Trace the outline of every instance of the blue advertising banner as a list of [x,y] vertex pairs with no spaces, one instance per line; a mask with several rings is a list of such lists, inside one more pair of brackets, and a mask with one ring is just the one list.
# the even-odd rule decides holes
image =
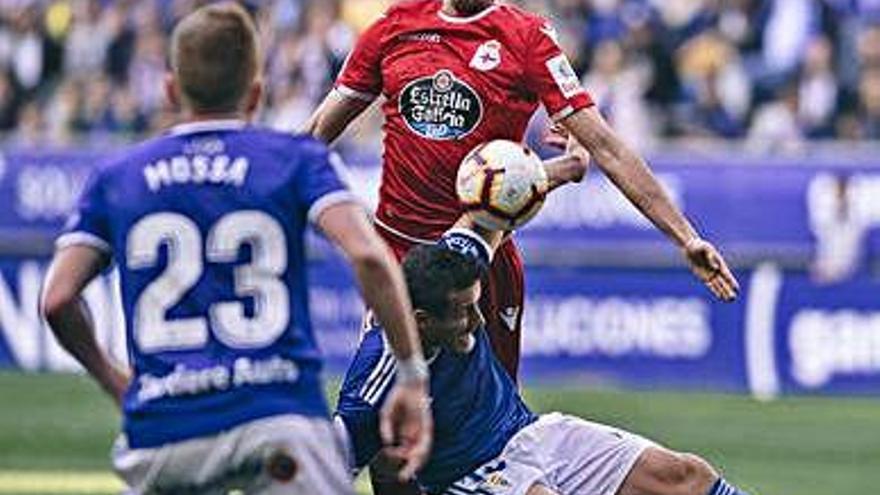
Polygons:
[[[880,283],[871,271],[880,265],[880,168],[867,165],[690,163],[656,161],[656,172],[674,200],[736,263],[744,294],[735,304],[717,304],[680,263],[678,252],[605,180],[595,173],[583,184],[555,191],[535,221],[516,235],[528,260],[523,357],[524,379],[568,378],[633,387],[676,387],[748,392],[767,398],[780,394],[877,394],[880,390]],[[56,344],[37,314],[37,298],[52,242],[102,153],[81,151],[62,153],[5,151],[0,162],[0,366],[32,370],[75,370],[77,365]],[[320,240],[311,243],[311,309],[318,339],[334,372],[342,371],[357,342],[364,308],[346,265]],[[112,274],[95,282],[85,293],[99,329],[99,341],[121,360],[126,356],[117,291]],[[379,174],[375,168],[352,167],[352,174],[369,202],[374,196]]]
[[657,385],[742,391],[747,389],[744,370],[742,321],[743,303],[725,304],[711,300],[706,291],[687,271],[675,269],[649,270],[639,269],[587,268],[575,269],[534,268],[527,271],[527,299],[524,314],[523,349],[525,377],[570,378],[621,385],[643,387]]
[[778,377],[777,392],[803,394],[807,393],[880,394],[880,282],[860,277],[844,283],[818,287],[802,273],[783,273],[776,297],[774,325],[773,338],[774,367]]
[[56,152],[32,150],[34,151],[8,151],[0,155],[0,227],[6,234],[12,229],[42,229],[53,234],[62,224],[65,217],[74,205],[85,182],[92,170],[106,154],[82,151],[60,153]]
[[[865,277],[832,286],[817,286],[801,273],[784,271],[773,264],[737,272],[745,287],[741,298],[733,305],[715,302],[687,271],[676,269],[555,268],[533,267],[527,273],[528,296],[524,314],[522,377],[526,380],[574,380],[585,383],[642,388],[661,387],[728,391],[772,398],[780,394],[819,394],[876,395],[880,389],[880,305],[877,300],[880,284]],[[37,315],[37,296],[46,260],[22,260],[0,259],[0,366],[32,370],[71,371],[78,367],[59,347]],[[347,267],[336,256],[310,266],[312,315],[316,334],[332,374],[342,373],[357,344],[364,308]],[[85,293],[95,320],[99,342],[121,361],[126,357],[118,295],[113,274],[95,281]]]

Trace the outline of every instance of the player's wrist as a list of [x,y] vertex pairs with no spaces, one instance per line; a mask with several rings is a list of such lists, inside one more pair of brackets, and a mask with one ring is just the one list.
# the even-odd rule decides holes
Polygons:
[[682,245],[682,249],[686,252],[689,252],[698,247],[698,245],[703,243],[705,241],[698,235],[694,235],[684,241]]
[[418,384],[422,384],[426,383],[429,377],[429,373],[428,364],[422,355],[413,355],[406,359],[399,360],[397,364],[397,382],[403,385]]

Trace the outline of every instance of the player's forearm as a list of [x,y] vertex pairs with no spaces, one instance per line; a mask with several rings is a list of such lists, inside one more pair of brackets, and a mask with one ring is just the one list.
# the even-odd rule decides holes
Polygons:
[[603,168],[610,179],[639,210],[656,226],[675,242],[678,247],[683,247],[691,240],[699,236],[694,228],[672,201],[659,182],[641,158],[627,150],[621,156],[607,159],[609,166]]
[[411,307],[402,274],[396,267],[390,254],[384,246],[376,246],[373,252],[354,262],[355,274],[360,286],[365,303],[372,309],[385,330],[392,349],[398,360],[407,360],[414,357],[419,358],[423,355],[417,333]]
[[79,296],[66,301],[44,305],[43,314],[61,347],[73,356],[115,401],[120,404],[125,390],[128,384],[128,373],[114,365],[100,347],[95,339],[93,322],[83,300]]
[[684,247],[691,240],[698,237],[698,233],[673,202],[653,173],[643,160],[620,140],[601,118],[594,109],[580,111],[562,122],[570,131],[589,151],[595,161],[605,174],[632,203],[658,228],[662,231],[680,247]]
[[318,216],[317,223],[321,229],[343,252],[354,269],[356,278],[367,306],[373,310],[385,329],[396,356],[402,361],[412,357],[421,358],[422,354],[410,301],[405,285],[402,272],[394,260],[388,248],[370,224],[365,212],[359,204],[346,202],[333,205],[327,208]]
[[453,226],[453,228],[462,228],[470,230],[479,235],[490,247],[493,253],[499,247],[507,232],[487,229],[477,225],[469,215],[464,213]]

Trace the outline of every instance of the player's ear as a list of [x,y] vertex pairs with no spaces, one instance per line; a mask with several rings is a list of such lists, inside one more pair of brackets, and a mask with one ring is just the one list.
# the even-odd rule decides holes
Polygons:
[[176,80],[172,72],[168,71],[165,76],[163,83],[164,85],[165,95],[172,108],[176,109],[180,108],[181,100],[179,90],[176,83]]
[[432,318],[430,314],[425,310],[416,308],[413,312],[414,318],[416,322],[417,328],[420,335],[425,333],[430,326],[432,322]]
[[263,88],[262,79],[256,78],[253,82],[247,93],[245,103],[245,113],[249,120],[259,107],[263,94]]

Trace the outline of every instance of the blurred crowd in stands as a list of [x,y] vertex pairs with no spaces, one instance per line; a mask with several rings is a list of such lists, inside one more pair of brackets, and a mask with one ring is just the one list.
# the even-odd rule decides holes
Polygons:
[[[741,139],[750,147],[765,150],[794,149],[814,139],[880,140],[880,0],[523,0],[515,2],[550,19],[562,35],[560,40],[607,119],[636,147],[644,149],[673,140]],[[201,2],[193,0],[0,0],[0,130],[7,145],[27,146],[70,145],[86,139],[90,143],[115,142],[140,136],[173,123],[174,114],[164,101],[163,84],[170,31],[176,20]],[[261,120],[280,129],[296,129],[331,86],[357,35],[394,0],[251,0],[248,4],[258,20],[266,54],[265,79],[269,90]],[[380,118],[373,112],[352,139],[376,147]]]

